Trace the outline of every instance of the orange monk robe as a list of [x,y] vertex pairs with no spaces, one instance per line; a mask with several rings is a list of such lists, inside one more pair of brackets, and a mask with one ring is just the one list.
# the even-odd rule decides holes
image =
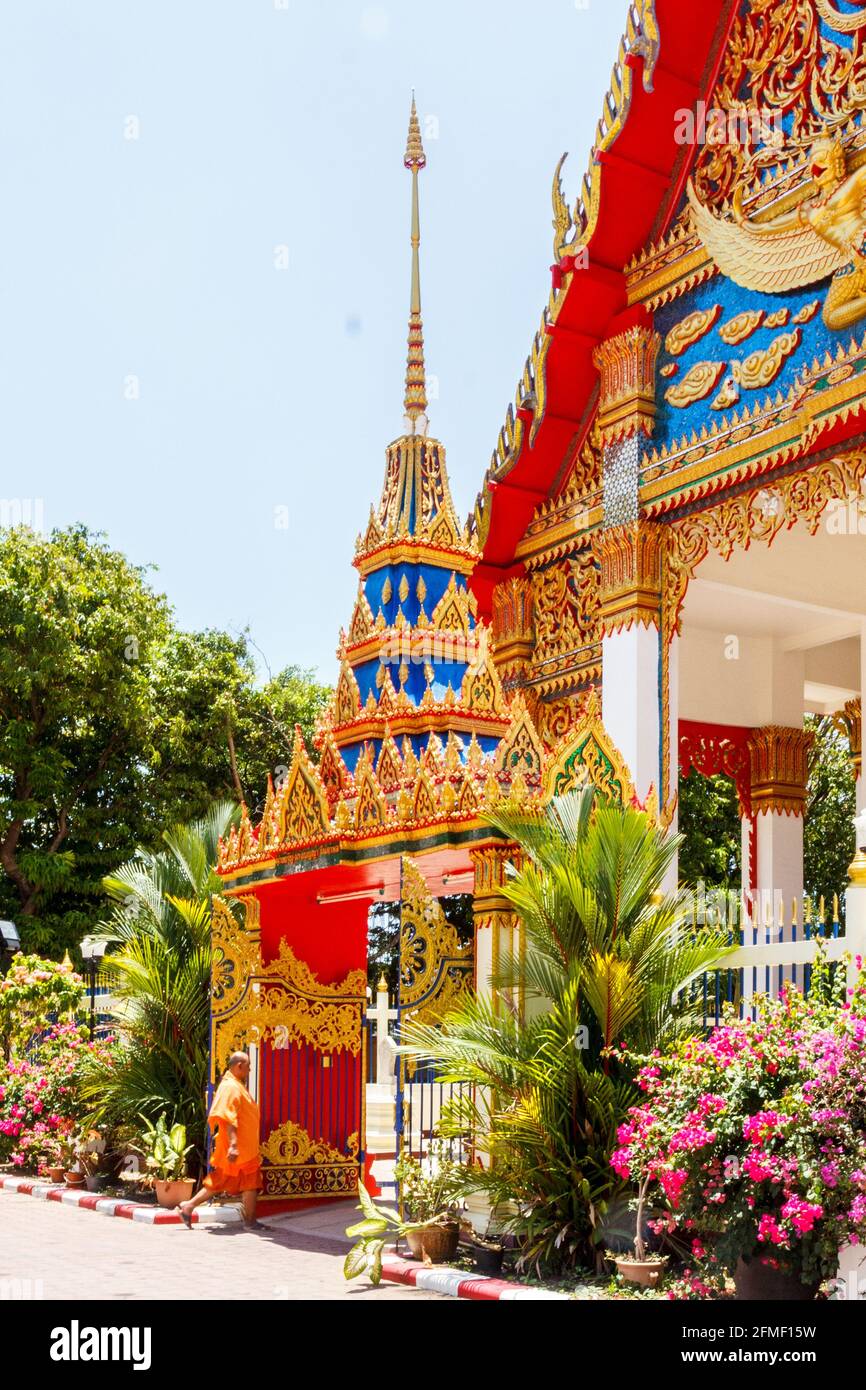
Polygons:
[[[203,1184],[215,1192],[239,1193],[260,1188],[260,1114],[258,1106],[243,1083],[228,1071],[218,1085],[208,1117],[210,1128],[216,1131],[211,1158],[211,1168]],[[238,1156],[233,1162],[228,1159],[229,1137],[228,1129],[230,1125],[235,1127]]]

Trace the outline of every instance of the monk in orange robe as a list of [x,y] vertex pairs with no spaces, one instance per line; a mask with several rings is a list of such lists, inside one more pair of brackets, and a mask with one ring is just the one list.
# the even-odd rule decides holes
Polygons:
[[194,1209],[218,1193],[237,1194],[241,1195],[245,1224],[258,1227],[256,1220],[257,1193],[261,1186],[259,1142],[260,1126],[260,1112],[246,1085],[250,1069],[250,1062],[247,1053],[237,1052],[230,1057],[228,1067],[215,1092],[208,1118],[209,1125],[215,1132],[210,1169],[201,1189],[191,1199],[180,1204],[178,1210],[185,1224],[191,1228],[191,1216]]

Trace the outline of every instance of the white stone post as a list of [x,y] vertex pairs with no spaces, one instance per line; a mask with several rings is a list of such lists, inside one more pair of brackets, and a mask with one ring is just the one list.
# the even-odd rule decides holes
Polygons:
[[[758,943],[764,943],[763,930],[769,920],[772,925],[771,941],[790,939],[790,926],[793,903],[801,903],[804,891],[803,868],[803,819],[805,811],[808,753],[813,737],[801,727],[769,726],[754,730],[748,741],[751,770],[751,800],[757,826],[757,882],[752,884],[754,905],[753,920],[758,927]],[[784,925],[783,933],[779,933],[780,920]]]
[[382,975],[378,982],[375,1007],[368,1007],[366,1017],[376,1022],[377,1033],[376,1052],[376,1082],[366,1083],[366,1107],[365,1154],[376,1156],[371,1172],[374,1181],[387,1183],[393,1180],[393,1168],[395,1153],[395,1123],[396,1079],[395,1068],[396,1046],[390,1035],[389,1022],[397,1017],[397,1009],[391,1007],[386,978]]

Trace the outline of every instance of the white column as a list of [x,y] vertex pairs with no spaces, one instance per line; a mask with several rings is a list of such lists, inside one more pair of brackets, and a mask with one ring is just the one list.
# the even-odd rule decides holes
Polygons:
[[638,799],[643,802],[653,787],[663,798],[663,791],[660,787],[661,770],[660,707],[659,692],[660,670],[660,642],[657,628],[634,624],[626,630],[604,637],[602,645],[602,716],[605,729],[628,765]]
[[803,816],[770,811],[757,817],[757,888],[760,911],[756,918],[756,925],[764,926],[768,910],[774,925],[778,923],[781,905],[787,940],[793,902],[801,903],[804,892],[803,851],[804,835]]

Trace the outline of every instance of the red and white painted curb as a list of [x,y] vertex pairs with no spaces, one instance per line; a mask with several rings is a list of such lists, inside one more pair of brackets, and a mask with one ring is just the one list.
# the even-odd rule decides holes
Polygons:
[[[98,1194],[54,1184],[37,1179],[0,1175],[0,1188],[85,1210],[94,1211],[107,1216],[118,1217],[153,1225],[182,1225],[181,1216],[172,1210],[116,1198],[103,1197]],[[237,1207],[218,1207],[206,1212],[194,1212],[192,1218],[193,1224],[239,1224],[243,1217]]]
[[[442,1266],[427,1266],[403,1259],[392,1251],[383,1256],[382,1276],[385,1280],[460,1299],[482,1301],[548,1301],[566,1299],[567,1295],[492,1277],[467,1275],[463,1272]],[[44,1200],[151,1225],[181,1225],[181,1218],[175,1211],[150,1205],[126,1201],[35,1179],[0,1174],[0,1188]],[[192,1218],[194,1224],[239,1224],[243,1218],[239,1208],[227,1206],[195,1211]]]
[[413,1261],[404,1260],[392,1252],[383,1255],[382,1274],[385,1280],[411,1285],[420,1289],[461,1299],[483,1301],[553,1301],[568,1300],[568,1295],[487,1276],[469,1276],[463,1272],[439,1266],[425,1266]]

